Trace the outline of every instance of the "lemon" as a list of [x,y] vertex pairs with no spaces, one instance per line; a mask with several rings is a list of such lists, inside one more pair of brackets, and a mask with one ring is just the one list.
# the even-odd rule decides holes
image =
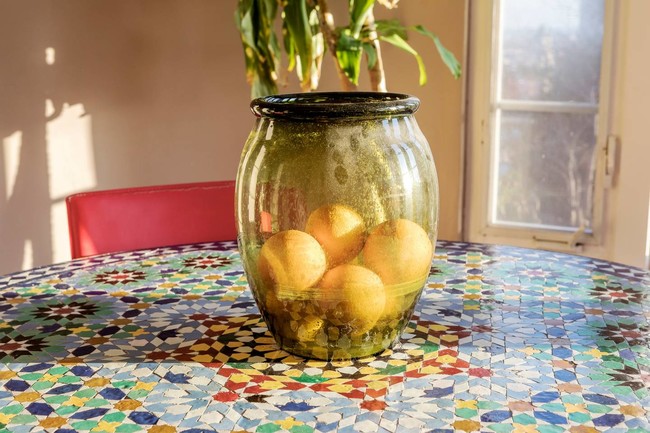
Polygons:
[[426,232],[416,223],[406,219],[397,219],[384,222],[372,229],[368,236],[362,252],[364,265],[376,273],[387,286],[419,280],[425,278],[430,269],[433,252],[433,246]]
[[405,285],[386,287],[386,301],[382,316],[383,321],[401,318],[400,317],[412,306],[427,278],[423,278],[418,280],[410,282]]
[[356,265],[342,264],[326,272],[319,285],[321,305],[329,320],[334,323],[351,329],[351,334],[359,334],[367,332],[372,328],[384,311],[385,303],[385,291],[380,277],[369,269]]
[[326,254],[328,261],[328,266],[331,268],[354,259],[362,249],[365,239],[366,228],[362,217],[353,209],[347,206],[339,204],[322,206],[311,213],[307,220],[306,231],[320,243]]
[[318,241],[308,234],[297,230],[286,230],[275,234],[266,241],[261,249],[258,261],[258,268],[262,279],[267,286],[273,288],[278,292],[299,292],[315,286],[323,275],[326,269],[326,256]]
[[317,336],[321,331],[325,324],[322,318],[310,315],[305,317],[303,321],[299,322],[299,325],[296,331],[296,336],[298,341],[303,342],[311,342],[316,340]]
[[281,315],[285,314],[285,307],[281,301],[277,297],[275,293],[269,290],[264,297],[264,301],[263,302],[266,312],[276,317],[280,317]]

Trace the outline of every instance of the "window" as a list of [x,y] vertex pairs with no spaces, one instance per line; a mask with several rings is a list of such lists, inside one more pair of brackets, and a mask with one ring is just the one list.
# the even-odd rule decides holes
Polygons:
[[588,244],[597,245],[601,240],[604,192],[612,166],[606,158],[611,157],[615,140],[608,140],[608,110],[611,18],[613,5],[603,0],[497,0],[471,2],[470,31],[469,88],[470,102],[468,134],[470,140],[468,193],[469,217],[466,231],[471,241],[504,242],[555,249],[574,249],[576,245]]

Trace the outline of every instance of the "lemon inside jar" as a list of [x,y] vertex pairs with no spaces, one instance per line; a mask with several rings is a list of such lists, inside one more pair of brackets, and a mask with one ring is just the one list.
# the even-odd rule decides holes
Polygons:
[[258,269],[265,295],[261,298],[268,325],[279,344],[289,352],[310,358],[327,359],[347,359],[368,356],[382,351],[393,343],[409,319],[428,275],[433,251],[433,246],[426,232],[415,222],[405,219],[388,220],[367,231],[362,219],[352,208],[341,205],[326,205],[315,210],[308,218],[305,231],[287,230],[276,233],[262,245],[258,260]]

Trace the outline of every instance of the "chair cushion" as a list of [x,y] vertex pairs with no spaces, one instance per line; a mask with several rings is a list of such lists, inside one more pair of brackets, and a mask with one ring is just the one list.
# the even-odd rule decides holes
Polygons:
[[75,194],[66,198],[72,258],[103,253],[193,243],[236,239],[237,234],[234,207],[235,181],[220,181],[97,191]]

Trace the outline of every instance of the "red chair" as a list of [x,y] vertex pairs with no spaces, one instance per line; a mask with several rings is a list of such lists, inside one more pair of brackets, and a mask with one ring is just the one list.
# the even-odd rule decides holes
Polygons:
[[193,243],[236,239],[237,234],[234,207],[235,181],[207,182],[119,189],[78,193],[66,198],[70,241],[72,258],[76,258],[104,253]]

